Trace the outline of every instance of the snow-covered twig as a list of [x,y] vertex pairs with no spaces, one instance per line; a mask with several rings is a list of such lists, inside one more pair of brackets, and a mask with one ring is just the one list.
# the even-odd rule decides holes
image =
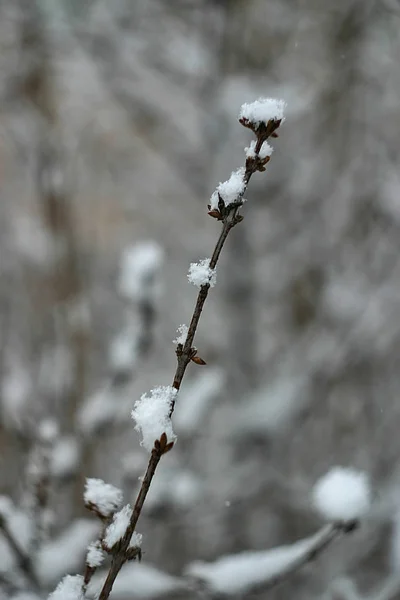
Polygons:
[[223,557],[214,563],[193,563],[188,569],[188,575],[193,577],[214,592],[227,595],[246,592],[251,593],[268,590],[284,581],[291,575],[315,559],[335,540],[342,535],[352,532],[356,526],[355,522],[339,522],[325,526],[313,536],[299,541],[291,545],[283,546],[264,551],[252,552],[245,552],[230,556]]
[[[247,153],[245,165],[231,175],[230,179],[219,185],[210,200],[209,215],[222,222],[222,228],[207,267],[205,279],[199,280],[196,268],[196,283],[200,288],[195,306],[184,344],[178,344],[176,351],[178,363],[172,385],[175,391],[179,390],[188,365],[196,357],[196,349],[192,346],[204,305],[210,289],[215,283],[215,270],[223,247],[230,232],[243,218],[239,211],[244,201],[243,197],[252,175],[258,171],[263,171],[270,157],[266,149],[265,142],[271,137],[277,137],[276,131],[282,122],[284,102],[270,99],[261,99],[255,103],[243,105],[239,118],[240,123],[253,131],[257,138],[251,153]],[[106,600],[109,596],[116,578],[127,558],[127,552],[153,478],[162,455],[172,448],[172,442],[167,440],[167,436],[164,432],[154,443],[147,468],[125,533],[120,543],[118,552],[114,554],[108,574],[99,596],[99,600]],[[176,403],[176,393],[172,397],[167,418],[171,418]]]

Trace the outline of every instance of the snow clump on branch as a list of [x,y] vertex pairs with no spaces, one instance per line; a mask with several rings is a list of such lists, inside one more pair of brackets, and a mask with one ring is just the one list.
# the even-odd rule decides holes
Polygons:
[[135,429],[142,433],[142,440],[141,445],[151,452],[154,446],[154,441],[159,440],[163,433],[165,433],[169,442],[175,441],[176,437],[173,431],[172,424],[169,414],[172,404],[177,394],[177,390],[171,386],[159,386],[151,390],[150,395],[144,394],[141,396],[140,400],[136,401],[131,414],[136,423]]
[[246,189],[246,185],[244,177],[245,175],[245,168],[241,167],[232,173],[228,180],[219,184],[217,188],[212,195],[210,201],[210,206],[211,210],[215,210],[219,208],[218,204],[220,199],[221,199],[226,207],[236,202],[242,202],[242,197]]
[[262,143],[260,150],[257,155],[256,151],[256,141],[252,140],[249,147],[245,147],[246,158],[254,158],[258,155],[260,159],[264,159],[272,155],[273,149],[266,141]]
[[184,345],[185,344],[188,332],[188,326],[184,324],[182,324],[178,327],[177,332],[179,335],[173,340],[174,345],[175,344],[180,344]]
[[77,575],[72,576],[67,574],[57,586],[55,590],[49,595],[49,600],[83,600],[84,597],[83,590],[84,577]]
[[317,510],[325,519],[335,521],[351,521],[359,519],[367,513],[370,507],[371,501],[371,491],[369,481],[366,474],[351,468],[335,467],[318,480],[313,489],[313,502],[314,506]]
[[[125,506],[118,512],[114,514],[112,523],[107,527],[103,541],[104,545],[110,550],[123,538],[128,528],[133,511],[129,504]],[[134,532],[130,542],[130,547],[140,547],[142,542],[142,535],[138,533]]]
[[210,259],[207,258],[202,260],[197,263],[191,263],[189,268],[188,277],[189,282],[198,287],[208,284],[212,287],[214,287],[216,283],[216,269],[210,268]]
[[105,483],[102,479],[87,478],[86,482],[84,496],[85,505],[90,509],[94,510],[104,517],[110,517],[115,511],[119,509],[123,500],[123,495],[121,490],[110,484]]

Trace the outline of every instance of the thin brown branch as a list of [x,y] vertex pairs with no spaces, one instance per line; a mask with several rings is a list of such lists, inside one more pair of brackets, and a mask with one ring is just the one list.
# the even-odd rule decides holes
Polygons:
[[[264,170],[263,162],[258,157],[262,145],[275,131],[280,126],[280,121],[271,120],[265,125],[261,125],[256,132],[255,158],[246,158],[244,181],[244,190],[235,202],[224,208],[220,219],[223,223],[221,232],[215,245],[209,265],[212,270],[216,267],[225,242],[232,228],[243,219],[238,213],[242,205],[243,197],[251,177],[255,172]],[[121,542],[118,553],[113,557],[109,571],[99,596],[99,600],[107,600],[111,592],[115,580],[122,567],[127,560],[127,551],[153,478],[162,455],[165,451],[165,447],[155,444],[135,504],[129,525]],[[196,302],[184,346],[178,344],[177,353],[177,366],[172,385],[175,389],[179,390],[187,367],[193,355],[193,343],[204,305],[211,285],[207,283],[201,286]],[[173,401],[169,414],[171,418],[175,405],[175,401]]]

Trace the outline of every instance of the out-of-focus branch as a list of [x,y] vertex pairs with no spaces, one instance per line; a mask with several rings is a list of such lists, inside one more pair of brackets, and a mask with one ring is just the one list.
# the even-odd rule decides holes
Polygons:
[[39,590],[40,586],[35,573],[31,556],[23,551],[23,550],[19,545],[11,532],[6,519],[3,515],[0,514],[0,528],[11,549],[16,557],[19,567],[35,590]]

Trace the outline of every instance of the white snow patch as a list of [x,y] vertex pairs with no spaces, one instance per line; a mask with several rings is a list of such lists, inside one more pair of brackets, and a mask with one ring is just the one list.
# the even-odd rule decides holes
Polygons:
[[55,590],[49,596],[49,600],[83,600],[84,596],[83,591],[83,576],[79,575],[66,575],[62,580],[57,586]]
[[367,475],[363,472],[351,468],[335,467],[318,480],[314,487],[312,496],[314,505],[317,510],[325,519],[335,521],[349,521],[360,518],[366,514],[370,508],[371,500],[371,493],[370,484]]
[[102,479],[88,478],[86,481],[84,496],[84,500],[85,504],[91,504],[95,506],[103,516],[109,516],[121,506],[123,499],[123,495],[121,490],[110,484],[106,483]]
[[188,330],[188,326],[184,324],[182,324],[178,327],[177,332],[179,334],[173,341],[174,344],[180,344],[184,345],[187,337]]
[[216,269],[210,269],[210,259],[208,258],[202,260],[198,263],[191,263],[189,268],[188,277],[189,282],[197,287],[201,287],[203,285],[208,284],[212,287],[214,287],[216,283]]
[[273,149],[268,143],[267,141],[263,142],[263,143],[258,154],[256,154],[256,141],[252,140],[249,147],[245,147],[246,158],[254,158],[258,155],[260,159],[264,159],[267,157],[272,155]]
[[267,123],[271,120],[282,120],[284,117],[284,111],[286,107],[286,103],[282,99],[264,98],[260,98],[252,103],[244,103],[240,110],[239,119],[244,119],[256,126],[258,126],[262,123]]
[[210,202],[211,209],[218,209],[219,198],[221,198],[225,205],[227,206],[237,201],[241,201],[246,188],[246,184],[244,179],[245,173],[245,168],[241,167],[232,173],[228,180],[219,184],[211,197]]
[[136,423],[135,429],[141,433],[143,438],[141,443],[150,453],[154,445],[155,440],[160,439],[161,435],[165,433],[169,442],[176,440],[176,437],[173,431],[172,424],[169,413],[172,403],[177,394],[177,390],[171,386],[160,386],[151,390],[150,395],[144,394],[141,396],[140,400],[136,401],[131,414]]
[[[120,511],[114,514],[113,520],[107,528],[103,540],[106,546],[110,549],[120,540],[123,538],[128,527],[132,516],[133,510],[129,504],[123,507]],[[142,539],[142,535],[134,531],[129,546],[132,547],[141,547]]]
[[237,554],[224,556],[212,563],[197,561],[189,565],[187,571],[188,575],[199,579],[209,585],[213,591],[228,594],[243,593],[255,586],[266,583],[270,580],[284,573],[299,562],[322,536],[326,532],[322,532],[293,544],[262,551],[248,551]]
[[86,558],[86,564],[90,567],[95,568],[100,567],[104,560],[104,554],[99,541],[89,544],[87,553]]

